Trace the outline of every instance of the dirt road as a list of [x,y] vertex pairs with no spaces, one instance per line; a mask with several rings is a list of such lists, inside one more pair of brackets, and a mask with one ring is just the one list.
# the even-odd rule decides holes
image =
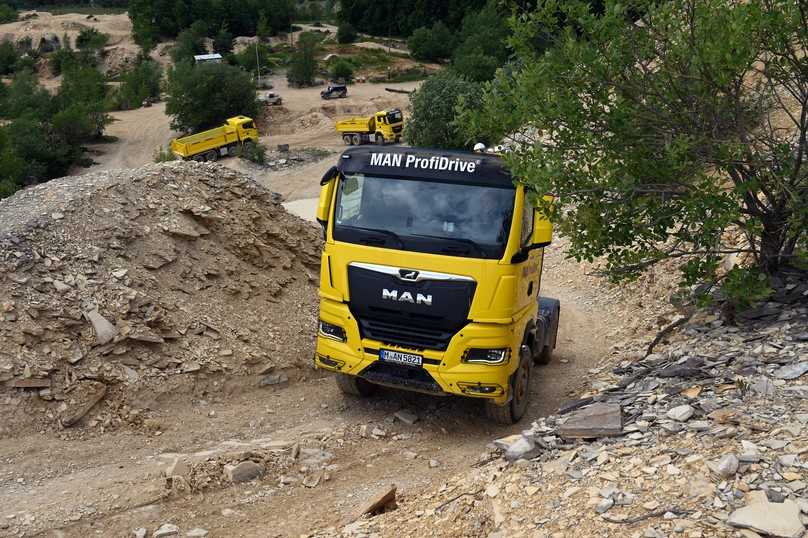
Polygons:
[[[88,536],[128,536],[133,528],[144,527],[153,530],[168,521],[186,530],[199,526],[208,529],[212,536],[245,537],[290,536],[348,521],[359,505],[380,488],[396,482],[402,495],[416,495],[420,489],[437,485],[478,458],[492,438],[521,430],[523,426],[495,427],[483,417],[478,402],[455,398],[440,398],[387,390],[365,401],[341,395],[330,376],[305,371],[287,387],[250,388],[248,380],[201,377],[190,391],[143,395],[142,403],[158,415],[153,432],[120,431],[87,439],[46,432],[21,438],[0,440],[0,461],[4,462],[0,476],[0,521],[27,522],[28,535],[81,537]],[[592,298],[559,284],[580,269],[556,252],[550,254],[544,285],[546,294],[560,298],[563,306],[558,354],[550,365],[534,369],[532,403],[525,421],[553,412],[572,390],[580,387],[606,350],[605,335],[613,328],[590,306]],[[246,485],[210,489],[201,494],[171,493],[160,474],[175,454],[234,449],[254,441],[279,447],[298,446],[321,452],[331,465],[315,487],[301,486],[305,462]],[[420,421],[410,427],[392,418],[403,407],[417,412]],[[383,437],[366,434],[376,428],[384,431]]]
[[[337,153],[344,149],[344,144],[333,128],[336,118],[353,115],[369,115],[378,110],[396,107],[405,109],[409,98],[403,94],[386,92],[385,87],[410,91],[418,88],[419,82],[383,85],[366,83],[350,85],[348,98],[327,101],[320,98],[321,87],[305,88],[289,88],[284,76],[275,76],[272,80],[274,91],[284,97],[283,107],[269,107],[268,124],[261,137],[261,142],[269,148],[286,143],[293,149],[320,148],[333,154],[317,162],[289,170],[275,171],[270,169],[260,170],[246,166],[236,158],[221,159],[221,163],[236,170],[249,173],[260,183],[281,194],[289,201],[317,196],[320,176],[334,163]],[[117,138],[115,142],[90,146],[90,155],[96,163],[88,171],[132,168],[153,162],[156,150],[166,148],[170,139],[178,134],[170,130],[170,118],[165,115],[165,103],[159,103],[150,107],[112,113],[114,122],[107,127],[106,134]]]

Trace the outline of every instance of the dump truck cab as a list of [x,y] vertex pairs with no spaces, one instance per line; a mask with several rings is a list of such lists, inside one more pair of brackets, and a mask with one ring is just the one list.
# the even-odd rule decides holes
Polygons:
[[386,148],[368,147],[349,148],[323,178],[317,216],[325,235],[320,282],[320,317],[314,365],[337,373],[337,381],[344,393],[367,395],[379,384],[438,395],[450,394],[485,399],[489,416],[500,422],[515,423],[526,410],[532,362],[547,360],[555,346],[560,308],[557,301],[539,297],[544,249],[551,241],[552,226],[540,211],[532,206],[525,187],[515,182],[498,157],[491,155],[397,147]]
[[252,118],[240,115],[228,119],[225,124],[225,129],[229,131],[232,130],[238,135],[238,139],[243,142],[249,140],[257,143],[258,139],[258,131]]

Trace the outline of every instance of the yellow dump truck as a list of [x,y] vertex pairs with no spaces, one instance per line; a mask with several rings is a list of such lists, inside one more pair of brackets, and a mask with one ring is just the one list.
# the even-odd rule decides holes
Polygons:
[[367,396],[379,385],[437,395],[449,394],[482,399],[489,417],[497,422],[514,423],[524,415],[530,395],[533,363],[548,363],[556,345],[560,312],[560,301],[544,296],[540,285],[545,249],[552,239],[552,226],[534,195],[510,173],[502,160],[494,155],[400,147],[385,148],[359,147],[347,149],[323,178],[317,213],[325,235],[321,263],[319,328],[314,360],[316,367],[334,372],[341,391],[357,396]]
[[258,133],[253,119],[245,116],[236,116],[228,119],[222,126],[184,137],[171,140],[170,147],[173,154],[182,159],[186,160],[190,159],[198,161],[215,161],[221,156],[234,155],[239,153],[245,148],[258,143]]
[[373,142],[378,145],[400,142],[403,129],[403,117],[400,109],[394,109],[387,111],[380,111],[369,117],[354,117],[341,120],[336,123],[336,131],[341,134],[346,145],[358,145]]

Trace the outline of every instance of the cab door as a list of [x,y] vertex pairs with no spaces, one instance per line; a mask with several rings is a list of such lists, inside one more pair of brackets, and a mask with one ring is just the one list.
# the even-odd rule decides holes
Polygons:
[[516,302],[514,311],[518,312],[524,308],[537,303],[544,248],[533,248],[535,217],[535,210],[530,204],[524,188],[520,186],[516,207],[521,215],[520,224],[519,248],[528,255],[518,264],[516,273],[518,281]]

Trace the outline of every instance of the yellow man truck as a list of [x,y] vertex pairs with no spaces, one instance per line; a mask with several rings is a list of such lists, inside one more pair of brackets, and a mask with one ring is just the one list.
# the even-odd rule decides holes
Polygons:
[[373,142],[378,145],[401,142],[403,127],[403,115],[399,109],[392,109],[388,111],[380,111],[369,117],[354,117],[341,120],[336,123],[336,131],[341,134],[346,145],[358,145]]
[[177,139],[171,139],[170,148],[173,154],[184,160],[192,159],[198,161],[215,161],[221,156],[234,155],[251,146],[258,143],[258,132],[252,119],[245,116],[236,116],[228,119],[222,126]]
[[484,399],[488,417],[500,423],[515,423],[525,413],[530,392],[530,377],[534,362],[547,363],[555,347],[560,313],[559,301],[539,296],[545,246],[550,244],[553,226],[541,211],[531,206],[526,188],[514,180],[496,155],[397,147],[381,148],[371,146],[346,149],[336,165],[323,176],[316,218],[323,226],[325,241],[321,264],[319,329],[314,360],[316,367],[335,372],[338,385],[344,393],[368,396],[378,384],[438,395],[450,394]]

